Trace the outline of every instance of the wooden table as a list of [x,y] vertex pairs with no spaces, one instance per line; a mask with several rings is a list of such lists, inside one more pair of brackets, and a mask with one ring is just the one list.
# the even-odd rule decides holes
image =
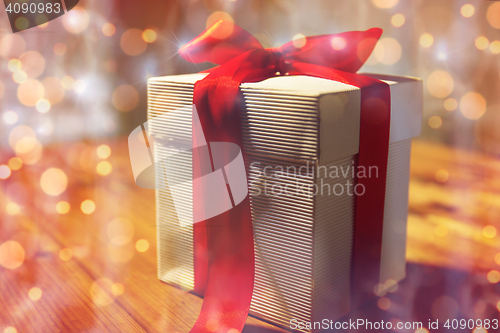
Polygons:
[[[0,333],[8,326],[24,332],[188,332],[200,311],[202,299],[161,282],[156,277],[156,241],[154,191],[138,188],[133,181],[125,139],[110,139],[99,142],[77,143],[44,148],[42,159],[33,165],[25,165],[5,180],[0,180],[0,243],[16,241],[24,250],[22,265],[15,269],[0,268]],[[487,238],[482,229],[488,225],[500,225],[500,161],[485,155],[451,149],[444,146],[416,141],[413,146],[407,257],[409,262],[408,277],[393,294],[386,296],[392,306],[383,311],[376,300],[351,315],[390,319],[431,318],[433,302],[443,294],[449,284],[440,282],[443,276],[450,277],[452,282],[476,279],[485,287],[487,297],[471,297],[472,307],[480,300],[486,304],[476,315],[484,317],[499,316],[493,310],[499,298],[497,286],[486,281],[486,272],[500,268],[493,259],[500,250],[499,236]],[[47,168],[60,168],[68,177],[68,188],[59,196],[48,196],[40,185],[40,177]],[[113,151],[108,160],[114,169],[107,177],[96,174],[96,166],[101,160],[95,153],[100,144],[108,144]],[[279,332],[283,330],[249,316],[244,332]],[[87,198],[95,203],[95,212],[85,215],[79,207]],[[67,200],[71,208],[67,215],[56,212],[56,203]],[[137,240],[146,240],[150,246],[144,253],[136,249]],[[0,164],[5,164],[11,156],[4,149],[0,156]],[[426,286],[432,297],[422,297],[416,294]],[[416,301],[426,310],[414,310]],[[461,316],[463,302],[457,298]],[[37,291],[38,287],[43,295],[38,299]],[[439,281],[425,284],[428,279]]]

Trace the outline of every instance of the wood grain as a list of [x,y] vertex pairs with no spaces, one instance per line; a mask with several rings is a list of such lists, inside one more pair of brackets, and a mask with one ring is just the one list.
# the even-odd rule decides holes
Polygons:
[[[202,299],[161,282],[156,277],[156,239],[154,191],[141,189],[135,185],[132,177],[125,138],[102,142],[75,143],[45,148],[43,157],[36,165],[22,167],[5,180],[0,180],[0,244],[10,240],[18,242],[24,248],[25,258],[21,267],[12,270],[0,266],[0,333],[7,326],[15,327],[18,332],[188,332],[194,323],[201,307]],[[499,237],[487,238],[482,229],[489,225],[497,226],[500,215],[500,162],[492,157],[478,153],[462,151],[435,144],[416,141],[413,146],[411,170],[410,203],[407,258],[413,264],[457,269],[466,272],[479,272],[484,275],[491,269],[499,269],[493,258],[500,250]],[[40,186],[40,175],[49,168],[60,168],[68,177],[68,189],[59,196],[48,196]],[[114,169],[108,176],[98,176],[95,166],[101,161],[95,153],[97,146],[104,143],[111,147],[112,155],[107,159]],[[283,330],[249,316],[244,332],[281,332]],[[125,219],[132,227],[133,235],[125,229],[117,231],[109,226],[117,218]],[[96,208],[92,214],[85,215],[79,206],[87,198],[95,202]],[[55,208],[58,201],[67,201],[72,208],[68,214],[60,215]],[[42,289],[42,297],[35,302],[28,297],[29,290],[34,287]],[[139,252],[134,245],[141,239],[147,240],[150,246],[146,252]],[[12,202],[17,204],[20,210],[17,214],[9,215],[5,207]],[[114,295],[111,286],[116,283],[123,284],[124,294]],[[61,249],[71,249],[72,258],[64,262],[60,256]],[[449,176],[447,180],[435,176],[439,170],[445,170]],[[400,295],[413,295],[413,286],[409,285]],[[0,157],[0,164],[5,164],[10,156],[3,153]],[[121,232],[125,238],[113,239]]]

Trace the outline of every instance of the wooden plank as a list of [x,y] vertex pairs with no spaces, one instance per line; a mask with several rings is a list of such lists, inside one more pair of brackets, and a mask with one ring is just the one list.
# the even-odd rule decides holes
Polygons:
[[[58,241],[65,248],[71,249],[75,256],[70,260],[77,262],[94,280],[105,279],[123,284],[125,288],[123,294],[114,299],[114,304],[119,306],[148,332],[188,332],[193,325],[201,308],[202,300],[196,296],[159,281],[156,274],[156,240],[154,191],[141,189],[134,184],[125,140],[112,144],[113,154],[109,159],[115,170],[106,177],[99,176],[94,172],[98,159],[85,152],[85,148],[80,149],[80,154],[87,155],[84,163],[76,163],[76,167],[68,168],[67,164],[74,165],[63,158],[49,158],[38,163],[36,172],[40,173],[48,167],[58,167],[65,171],[69,179],[68,190],[58,198],[52,198],[42,193],[38,193],[38,202],[29,213],[36,217],[38,227]],[[133,236],[121,240],[121,245],[113,244],[111,236],[120,232],[110,229],[110,222],[118,218],[127,219],[132,227]],[[251,317],[247,320],[248,330],[255,332],[265,328],[267,332],[280,332],[273,326]],[[73,208],[67,215],[56,214],[54,207],[59,200],[67,200]],[[95,212],[89,215],[83,214],[79,207],[82,202],[87,199],[94,200],[96,207]],[[137,252],[134,245],[138,239],[146,239],[151,247],[144,253]],[[59,156],[71,155],[71,148],[59,147],[57,152]],[[31,181],[36,183],[39,176],[32,176]],[[119,317],[114,320],[120,322]]]
[[451,149],[443,145],[421,141],[414,141],[412,153],[409,205],[407,260],[411,262],[453,268],[466,271],[487,271],[500,268],[495,261],[495,255],[500,252],[500,239],[496,237],[487,237],[482,230],[488,225],[497,226],[500,213],[500,161],[490,155],[458,149]]

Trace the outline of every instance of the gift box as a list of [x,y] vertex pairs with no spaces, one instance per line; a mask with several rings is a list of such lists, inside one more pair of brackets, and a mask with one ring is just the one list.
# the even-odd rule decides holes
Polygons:
[[[364,195],[362,187],[357,186],[359,177],[379,177],[377,168],[360,169],[358,165],[360,129],[361,89],[344,83],[315,77],[281,75],[258,82],[241,84],[242,100],[240,114],[254,233],[255,257],[255,275],[250,314],[289,329],[292,322],[317,322],[326,319],[334,321],[349,313],[358,293],[381,295],[405,277],[406,222],[408,207],[408,192],[411,139],[420,134],[422,115],[422,81],[416,78],[362,74],[389,83],[391,96],[389,153],[388,158],[380,264],[376,284],[352,285],[357,196]],[[193,218],[193,190],[185,175],[191,175],[191,161],[188,155],[176,155],[169,142],[191,145],[193,113],[193,85],[207,75],[202,73],[152,78],[148,80],[148,134],[153,140],[155,161],[170,159],[170,184],[176,183],[175,189],[162,187],[156,191],[158,246],[158,276],[160,280],[187,290],[194,290],[196,258],[194,251],[193,224],[182,222]],[[165,183],[165,168],[157,164],[156,178],[159,186]],[[178,182],[174,179],[176,170],[180,174]]]

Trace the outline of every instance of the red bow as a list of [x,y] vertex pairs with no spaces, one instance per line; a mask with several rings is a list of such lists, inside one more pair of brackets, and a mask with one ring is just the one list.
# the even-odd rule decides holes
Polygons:
[[[181,56],[192,63],[210,62],[220,65],[208,71],[209,75],[195,84],[194,101],[207,142],[231,142],[243,147],[238,99],[240,83],[261,81],[279,74],[315,76],[345,83],[361,88],[361,109],[359,166],[376,166],[380,171],[378,178],[362,178],[357,181],[366,188],[365,195],[357,197],[357,205],[353,267],[353,290],[358,289],[370,293],[378,282],[380,263],[390,122],[390,91],[387,84],[372,78],[355,74],[368,58],[382,33],[381,29],[375,28],[364,31],[355,31],[332,35],[304,37],[276,48],[266,49],[248,32],[230,22],[220,20],[179,50]],[[254,268],[253,232],[249,197],[225,213],[194,225],[195,292],[205,297],[200,315],[191,332],[227,332],[231,329],[242,331],[249,310],[253,288]],[[193,187],[194,197],[203,190]],[[193,169],[199,163],[193,158]],[[370,283],[366,283],[366,276],[370,277]]]

